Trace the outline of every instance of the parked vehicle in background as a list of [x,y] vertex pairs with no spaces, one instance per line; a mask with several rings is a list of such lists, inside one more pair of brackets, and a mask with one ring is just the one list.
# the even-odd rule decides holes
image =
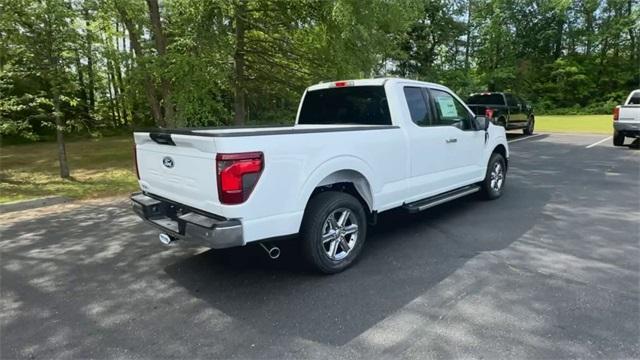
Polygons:
[[530,135],[534,133],[535,119],[533,109],[530,105],[520,97],[511,93],[497,92],[484,92],[470,95],[466,103],[476,115],[484,115],[496,124],[503,127],[507,130],[522,129],[525,135]]
[[142,192],[131,196],[133,211],[162,231],[161,242],[170,243],[177,239],[216,248],[240,246],[259,241],[272,258],[278,257],[280,250],[272,243],[272,239],[299,233],[306,258],[317,269],[326,273],[338,272],[349,266],[360,254],[366,238],[368,223],[374,222],[378,213],[400,207],[409,212],[416,212],[480,191],[489,199],[501,197],[506,177],[509,153],[504,129],[493,125],[484,116],[476,117],[451,90],[441,85],[401,79],[366,79],[325,83],[312,86],[304,91],[295,126],[265,128],[187,129],[177,130],[159,129],[134,133],[137,172]]
[[625,137],[640,138],[640,89],[631,92],[627,98],[623,105],[616,106],[613,111],[613,126],[614,130],[613,135],[613,142],[614,146],[620,146],[624,145]]

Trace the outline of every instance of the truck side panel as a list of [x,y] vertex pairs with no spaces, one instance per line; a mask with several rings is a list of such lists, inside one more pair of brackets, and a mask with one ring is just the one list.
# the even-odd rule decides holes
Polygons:
[[262,175],[249,199],[243,204],[231,206],[213,205],[208,211],[230,218],[241,218],[245,231],[245,238],[247,242],[270,237],[296,233],[299,229],[305,207],[309,197],[316,186],[333,173],[342,170],[354,170],[362,173],[370,182],[374,210],[387,207],[392,202],[396,203],[404,198],[407,178],[405,162],[405,141],[403,132],[398,128],[375,130],[360,132],[344,132],[261,137],[252,139],[242,138],[227,138],[217,139],[218,151],[228,153],[247,151],[263,151],[265,159],[265,167]]

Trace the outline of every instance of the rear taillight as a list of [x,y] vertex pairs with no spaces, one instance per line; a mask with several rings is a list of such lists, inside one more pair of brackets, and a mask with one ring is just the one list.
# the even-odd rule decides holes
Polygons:
[[339,81],[332,83],[332,86],[335,87],[345,87],[354,86],[354,82],[352,81]]
[[138,170],[137,155],[137,150],[135,142],[133,145],[133,160],[135,173],[137,177],[138,180],[140,180],[139,169]]
[[494,111],[493,109],[486,108],[488,109],[485,109],[485,116],[490,119],[494,118],[493,117]]
[[243,153],[217,154],[216,161],[216,169],[218,184],[218,193],[220,202],[224,204],[239,204],[243,202],[248,198],[258,181],[264,166],[264,158],[262,152],[249,152]]
[[613,119],[614,121],[618,121],[619,119],[619,113],[620,109],[619,107],[615,107],[613,110]]

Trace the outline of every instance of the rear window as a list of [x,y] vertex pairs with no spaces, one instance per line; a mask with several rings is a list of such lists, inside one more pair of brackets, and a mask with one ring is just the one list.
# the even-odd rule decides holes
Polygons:
[[391,119],[385,91],[383,86],[358,86],[352,87],[322,89],[307,92],[303,102],[299,118],[297,124],[349,124],[372,125],[391,125]]
[[634,92],[630,98],[628,104],[631,105],[640,105],[640,92]]
[[504,97],[500,94],[479,94],[471,96],[467,101],[467,104],[472,105],[505,105]]

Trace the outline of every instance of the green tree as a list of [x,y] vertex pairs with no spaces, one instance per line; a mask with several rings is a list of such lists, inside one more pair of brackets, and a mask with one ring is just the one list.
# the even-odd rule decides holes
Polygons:
[[[47,125],[50,121],[55,128],[58,147],[58,155],[61,178],[71,177],[66,155],[64,136],[68,123],[62,106],[72,106],[76,104],[73,76],[69,71],[74,61],[71,50],[78,41],[78,35],[73,26],[74,13],[69,4],[61,0],[50,0],[34,1],[14,0],[3,4],[2,9],[5,14],[1,20],[9,22],[5,36],[10,39],[15,47],[13,53],[16,57],[3,64],[3,76],[5,69],[26,71],[25,78],[39,84],[29,89],[23,86],[22,90],[32,90],[15,96],[24,99],[34,99],[36,103],[51,107],[49,114],[43,120]],[[14,84],[14,89],[18,90],[20,84]]]

